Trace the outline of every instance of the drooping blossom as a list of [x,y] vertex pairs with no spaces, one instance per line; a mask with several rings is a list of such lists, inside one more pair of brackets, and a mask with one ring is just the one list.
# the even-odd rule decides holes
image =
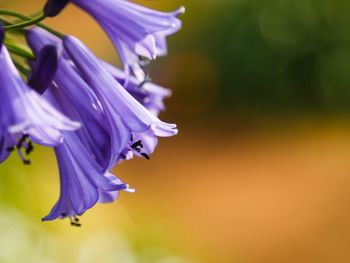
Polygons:
[[[64,113],[74,119],[78,119],[82,123],[82,127],[77,132],[84,143],[87,149],[99,163],[103,167],[107,170],[112,167],[112,163],[114,163],[114,157],[112,152],[111,137],[108,124],[103,110],[97,97],[89,86],[81,76],[72,62],[66,57],[68,56],[63,49],[63,55],[60,60],[59,66],[53,80],[54,86],[60,89],[61,93],[66,99],[60,101],[72,106]],[[27,32],[27,41],[35,53],[40,53],[43,48],[48,45],[56,45],[62,49],[62,41],[43,30],[37,28]],[[66,109],[69,107],[63,107]]]
[[78,224],[77,216],[81,215],[98,202],[111,202],[117,198],[118,192],[122,190],[127,191],[132,191],[127,184],[122,183],[117,177],[108,172],[105,172],[86,150],[85,146],[80,140],[79,136],[75,133],[65,134],[65,142],[55,147],[55,152],[59,168],[60,176],[60,195],[59,199],[48,215],[42,221],[52,220],[58,218],[66,218],[64,217],[75,218],[72,222]]
[[[87,149],[94,157],[103,168],[107,171],[122,159],[128,159],[132,156],[124,149],[127,147],[130,136],[130,131],[117,115],[113,118],[107,117],[103,108],[93,89],[88,85],[79,72],[79,70],[69,58],[67,53],[63,49],[63,57],[61,60],[54,79],[54,83],[62,92],[66,97],[65,102],[72,105],[71,110],[65,112],[69,117],[80,121],[83,125],[77,132],[84,143]],[[27,39],[29,44],[36,53],[46,46],[54,44],[62,45],[61,41],[44,31],[39,29],[34,29],[27,32]]]
[[[110,154],[108,169],[112,168],[123,156],[127,158],[129,150],[134,152],[138,155],[146,157],[153,152],[157,144],[157,136],[165,137],[177,134],[176,125],[164,123],[157,118],[148,108],[157,113],[163,109],[162,99],[169,95],[169,91],[149,83],[143,87],[138,87],[139,83],[136,78],[131,78],[126,88],[122,87],[120,82],[126,75],[121,71],[95,57],[89,49],[78,40],[69,36],[64,39],[65,44],[61,61],[54,80],[57,85],[67,94],[70,99],[74,99],[73,105],[81,105],[77,108],[79,112],[86,108],[83,112],[82,117],[90,116],[98,121],[90,121],[86,119],[86,124],[77,132],[83,132],[85,125],[96,138],[101,138],[100,143],[96,143],[96,139],[92,140],[90,148],[96,150],[96,145],[101,145],[100,150],[104,155],[94,153],[95,156],[101,156],[101,159],[106,160],[106,153]],[[60,40],[40,29],[34,29],[27,32],[28,43],[35,51],[48,44],[61,44]],[[96,132],[97,127],[101,127],[100,132]],[[90,110],[90,114],[85,113]]]
[[[17,148],[19,155],[24,162],[28,164],[28,160],[24,159],[21,150],[23,147],[28,155],[33,149],[32,141],[39,144],[50,146],[54,146],[63,142],[62,130],[73,131],[80,127],[80,123],[72,121],[52,107],[44,98],[40,97],[38,93],[31,89],[24,83],[11,59],[9,54],[1,39],[0,56],[0,162],[4,161],[9,155],[11,151]],[[42,69],[44,75],[46,69]],[[0,31],[3,31],[1,26]]]
[[[54,82],[44,91],[43,95],[51,104],[71,118],[82,123],[82,128],[75,132],[66,132],[63,134],[65,139],[63,143],[55,147],[55,151],[60,173],[61,190],[59,199],[49,214],[43,218],[44,221],[68,217],[73,225],[80,226],[78,216],[82,214],[98,202],[110,202],[116,199],[120,190],[132,191],[127,185],[123,183],[116,177],[106,170],[106,167],[100,165],[99,161],[93,153],[98,153],[98,151],[92,151],[87,147],[91,145],[87,140],[91,139],[92,134],[87,134],[90,130],[85,126],[95,127],[96,136],[102,136],[98,129],[100,123],[91,116],[98,116],[98,111],[90,112],[87,107],[79,108],[79,105],[73,103],[80,101],[84,101],[80,105],[89,105],[90,101],[87,97],[74,97],[74,92],[68,95],[64,91],[61,87]],[[45,45],[40,49],[36,45],[37,57],[42,58],[36,63],[49,65],[51,59],[56,57],[58,46],[49,45]],[[41,89],[42,81],[32,81],[32,88],[36,89]],[[62,66],[60,62],[57,71],[58,76],[68,79],[70,77],[60,75]],[[74,87],[79,89],[74,82],[70,82],[70,88]],[[40,80],[46,77],[35,76]]]
[[163,122],[148,110],[130,94],[121,85],[105,67],[103,63],[79,40],[71,36],[66,36],[63,41],[65,49],[86,81],[94,91],[100,102],[108,118],[113,127],[112,130],[117,130],[120,128],[115,126],[113,120],[120,120],[128,132],[123,134],[126,145],[121,149],[129,148],[137,154],[146,158],[152,153],[157,143],[157,137],[168,137],[177,134],[176,125]]
[[181,22],[177,17],[185,11],[184,7],[181,7],[177,10],[173,12],[162,12],[138,5],[127,0],[71,0],[71,2],[78,6],[91,15],[100,25],[107,34],[118,51],[121,59],[126,69],[132,69],[135,75],[143,77],[139,65],[143,61],[139,57],[152,60],[159,56],[167,55],[167,48],[166,37],[175,33],[181,28]]

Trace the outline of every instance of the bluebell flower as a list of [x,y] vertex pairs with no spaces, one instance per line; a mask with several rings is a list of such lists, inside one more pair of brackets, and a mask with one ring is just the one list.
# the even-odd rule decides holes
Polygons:
[[[64,143],[54,148],[60,170],[61,190],[60,198],[50,213],[42,220],[70,217],[72,224],[79,224],[77,217],[93,206],[97,202],[110,202],[116,199],[120,190],[133,191],[109,172],[114,165],[125,159],[129,159],[135,154],[148,159],[150,154],[154,151],[158,141],[157,136],[171,136],[177,133],[176,125],[164,123],[155,116],[163,107],[162,100],[171,93],[167,90],[149,83],[140,83],[137,79],[132,77],[125,88],[121,86],[120,81],[125,82],[125,73],[97,58],[80,41],[73,37],[67,36],[64,40],[64,44],[61,58],[51,84],[42,95],[53,105],[70,118],[81,123],[82,127],[73,133],[64,133],[65,139]],[[27,42],[38,57],[45,49],[56,46],[57,49],[62,49],[62,41],[41,29],[36,28],[27,32]],[[147,109],[154,110],[154,114]],[[39,75],[36,79],[42,79]],[[40,85],[41,81],[37,81]]]
[[[107,170],[112,168],[115,164],[124,159],[130,159],[132,156],[131,152],[146,158],[153,152],[158,142],[157,136],[165,137],[177,134],[176,125],[162,122],[156,117],[157,113],[164,108],[162,99],[171,94],[168,90],[149,83],[145,83],[139,87],[141,83],[135,78],[131,78],[126,88],[122,87],[119,81],[123,81],[126,74],[94,56],[80,41],[72,37],[66,37],[66,43],[60,63],[54,81],[68,96],[76,107],[78,112],[81,112],[79,121],[83,122],[83,126],[77,133],[84,133],[89,146],[87,148],[91,149],[92,153]],[[36,51],[48,44],[60,43],[60,40],[40,29],[36,28],[27,32],[27,39],[30,46]]]
[[118,51],[121,59],[127,70],[132,69],[139,72],[140,57],[152,60],[159,56],[167,55],[167,50],[166,37],[178,31],[181,27],[181,22],[177,17],[185,11],[184,7],[180,7],[177,11],[167,13],[153,10],[139,5],[127,0],[70,0],[75,4],[91,15],[101,26],[107,34]]
[[[111,169],[120,160],[120,155],[125,156],[125,153],[122,153],[130,137],[130,132],[121,121],[118,117],[112,119],[107,118],[100,102],[92,88],[87,84],[72,61],[68,58],[68,54],[63,49],[63,57],[62,57],[54,79],[54,83],[62,92],[66,97],[65,102],[73,105],[71,110],[64,112],[69,117],[82,123],[82,127],[77,132],[88,150],[105,170]],[[62,44],[60,39],[54,37],[45,31],[37,28],[27,32],[27,41],[34,51],[36,53],[46,46],[56,44],[61,46]]]
[[[158,144],[158,137],[169,137],[178,133],[176,125],[161,121],[158,116],[165,108],[163,101],[172,94],[169,90],[151,83],[142,66],[167,53],[167,45],[166,38],[181,29],[181,22],[177,17],[185,11],[183,7],[168,13],[156,11],[136,4],[127,0],[47,0],[42,13],[35,17],[31,18],[9,10],[3,10],[2,14],[17,17],[23,21],[6,20],[4,28],[0,21],[0,162],[4,161],[15,148],[25,164],[31,162],[23,156],[29,154],[33,149],[33,142],[53,147],[55,152],[60,174],[60,194],[57,202],[43,221],[59,218],[69,218],[73,226],[81,225],[78,217],[94,206],[98,202],[103,203],[115,201],[121,191],[134,192],[131,188],[110,172],[113,167],[121,161],[130,159],[135,155],[149,159]],[[96,20],[107,34],[118,51],[124,67],[123,71],[98,58],[79,40],[71,36],[65,36],[54,29],[39,23],[46,18],[58,15],[70,2],[84,10]],[[21,37],[26,31],[26,39],[35,56],[31,55],[22,45],[12,40],[3,45],[5,29],[9,34],[18,33]],[[35,24],[44,29],[25,29]],[[23,80],[16,69],[21,71],[23,78],[27,77],[27,85]],[[16,55],[13,62],[7,49]]]
[[[29,163],[23,156],[21,149],[24,148],[28,155],[33,149],[32,141],[39,144],[50,146],[54,146],[63,142],[62,130],[73,131],[80,127],[80,124],[71,120],[59,112],[35,91],[31,89],[24,83],[15,67],[5,46],[2,44],[0,52],[0,145],[0,162],[4,161],[9,155],[11,151],[17,148],[19,154],[24,163]],[[45,75],[45,68],[43,72]]]
[[[108,142],[108,137],[106,124],[102,109],[97,105],[97,101],[87,89],[90,89],[80,81],[75,71],[66,64],[67,62],[61,59],[56,74],[52,82],[42,95],[53,105],[63,113],[72,119],[82,123],[82,128],[74,132],[66,132],[63,134],[65,139],[63,143],[54,148],[60,172],[61,191],[59,199],[48,215],[42,221],[52,220],[58,218],[69,218],[72,225],[81,226],[78,217],[98,202],[111,202],[115,200],[121,190],[128,191],[133,191],[128,185],[123,183],[108,171],[109,150],[109,145],[102,145]],[[54,53],[57,53],[58,46],[51,45],[50,40],[44,38],[40,39],[36,38],[31,44],[38,57],[44,52],[47,58],[52,58],[56,61]],[[41,88],[42,82],[37,82],[33,81],[31,86],[35,89]],[[28,38],[30,39],[34,36],[32,32]],[[36,76],[40,80],[46,77]]]
[[132,96],[113,76],[105,67],[103,63],[79,40],[71,36],[66,36],[63,41],[65,49],[86,81],[94,91],[99,100],[114,131],[118,131],[119,127],[115,127],[115,123],[122,123],[127,129],[128,133],[124,132],[122,135],[118,132],[119,137],[124,139],[126,143],[122,149],[128,148],[135,153],[148,159],[148,155],[152,153],[157,143],[157,137],[167,137],[175,135],[178,132],[175,124],[169,124],[161,121]]
[[81,215],[98,202],[112,202],[117,198],[119,191],[134,191],[128,185],[123,183],[116,177],[108,172],[104,171],[86,150],[84,144],[80,141],[80,137],[75,133],[65,134],[65,142],[55,147],[55,151],[60,173],[60,195],[59,199],[48,215],[42,221],[52,220],[58,218],[70,218],[73,225],[79,225],[77,217]]

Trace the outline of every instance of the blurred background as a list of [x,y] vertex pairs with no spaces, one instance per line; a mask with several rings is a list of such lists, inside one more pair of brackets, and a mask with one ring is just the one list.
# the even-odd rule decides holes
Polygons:
[[[167,12],[185,4],[187,11],[182,17],[184,30],[169,38],[169,56],[158,60],[150,66],[149,70],[154,81],[173,90],[173,97],[167,100],[167,111],[160,116],[164,120],[177,123],[180,130],[179,136],[161,141],[151,161],[136,159],[122,164],[113,171],[137,190],[135,194],[122,193],[119,201],[109,205],[97,205],[81,217],[83,228],[72,228],[66,220],[41,223],[40,218],[48,213],[59,194],[58,172],[52,150],[40,147],[34,152],[32,167],[23,166],[14,154],[0,169],[0,262],[48,262],[193,263],[338,262],[350,262],[350,64],[350,2],[339,0],[145,0],[138,3]],[[46,20],[48,24],[84,40],[98,55],[115,64],[119,64],[116,53],[102,31],[86,14],[71,5],[58,17]],[[31,14],[40,9],[45,1],[33,0],[1,0],[0,6]]]

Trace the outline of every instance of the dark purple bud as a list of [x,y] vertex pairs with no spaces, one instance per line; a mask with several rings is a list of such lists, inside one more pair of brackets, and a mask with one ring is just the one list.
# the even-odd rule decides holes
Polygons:
[[0,21],[0,48],[1,50],[4,38],[4,27],[2,23]]
[[56,73],[59,62],[59,51],[57,46],[53,45],[47,45],[43,47],[37,55],[37,59],[32,65],[32,71],[28,80],[28,85],[38,92],[39,94],[43,94],[52,81]]
[[53,17],[59,14],[65,7],[70,1],[68,0],[48,0],[43,9],[44,13],[47,17]]

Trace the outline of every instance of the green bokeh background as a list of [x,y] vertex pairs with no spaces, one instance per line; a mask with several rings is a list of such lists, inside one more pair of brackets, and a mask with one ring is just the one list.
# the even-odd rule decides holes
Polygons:
[[[98,205],[82,216],[83,228],[72,228],[66,220],[41,223],[40,218],[46,215],[58,197],[59,190],[58,171],[52,149],[37,147],[32,157],[33,165],[29,167],[23,166],[15,154],[0,167],[0,262],[165,263],[189,263],[340,262],[350,262],[350,213],[348,208],[350,200],[350,115],[350,2],[338,0],[145,0],[138,3],[166,11],[185,4],[187,11],[182,17],[184,30],[169,38],[169,56],[158,60],[150,66],[149,70],[154,81],[173,90],[173,96],[166,101],[168,109],[160,118],[179,125],[180,133],[176,137],[162,140],[151,161],[137,159],[122,164],[112,171],[138,191],[134,194],[122,193],[119,201],[108,205]],[[46,22],[66,33],[78,36],[101,57],[115,64],[120,65],[115,51],[105,35],[94,21],[72,4],[59,16]],[[40,9],[45,1],[33,0],[1,0],[0,6],[31,14]]]

